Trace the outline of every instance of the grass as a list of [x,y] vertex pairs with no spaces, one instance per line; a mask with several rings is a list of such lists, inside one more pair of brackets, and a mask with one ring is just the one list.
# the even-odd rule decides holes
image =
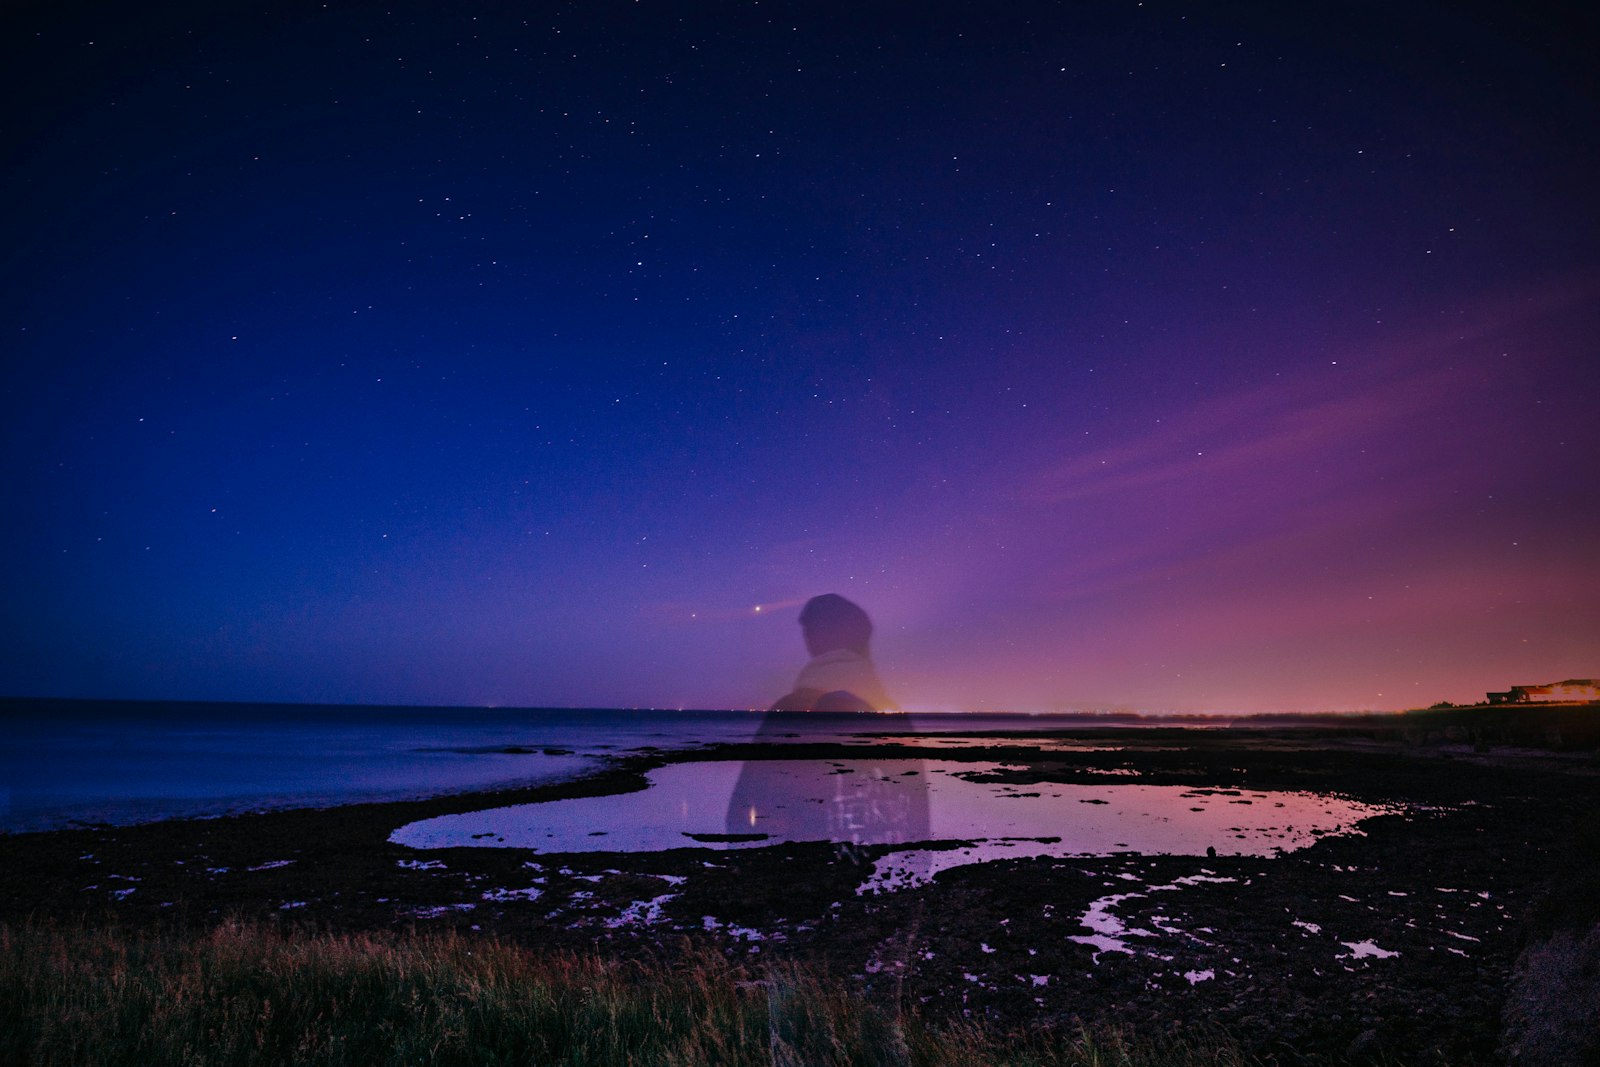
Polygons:
[[872,1006],[843,984],[788,964],[754,972],[706,952],[673,965],[630,964],[533,950],[494,940],[442,934],[328,934],[229,923],[200,934],[23,923],[0,926],[0,1064],[101,1065],[504,1065],[781,1065],[785,1067],[848,1065],[1075,1067],[1232,1067],[1249,1062],[1227,1041],[1151,1042],[1116,1030],[1003,1032],[972,1022],[935,1023]]

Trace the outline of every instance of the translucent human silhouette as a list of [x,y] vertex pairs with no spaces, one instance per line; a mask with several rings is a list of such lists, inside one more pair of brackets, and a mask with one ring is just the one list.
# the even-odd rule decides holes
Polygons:
[[888,757],[840,765],[831,797],[804,796],[796,789],[793,771],[784,764],[783,740],[808,733],[808,716],[823,713],[866,713],[891,710],[894,706],[877,675],[870,654],[872,624],[865,610],[838,594],[826,594],[810,599],[800,613],[801,634],[811,659],[800,672],[793,690],[775,702],[757,731],[754,742],[768,746],[760,758],[746,761],[731,798],[727,819],[727,833],[741,837],[834,842],[844,857],[859,862],[863,846],[899,845],[926,840],[929,831],[928,794],[920,762]]
[[[925,762],[872,746],[866,759],[831,760],[830,788],[819,797],[814,789],[798,788],[793,760],[784,760],[784,739],[807,734],[805,719],[821,714],[882,712],[896,708],[877,675],[870,653],[872,624],[865,610],[838,594],[825,594],[808,600],[799,616],[803,639],[810,659],[801,670],[792,691],[775,701],[753,739],[764,746],[761,757],[745,761],[730,801],[726,823],[729,838],[833,842],[835,861],[862,865],[863,877],[885,848],[927,841],[930,834],[929,795]],[[894,982],[897,998],[914,960],[921,922],[920,897],[873,951],[868,967]],[[912,883],[927,876],[927,850],[911,850],[904,875]]]
[[838,594],[825,594],[811,598],[804,606],[799,619],[806,648],[812,658],[800,672],[793,690],[773,703],[770,711],[818,711],[863,712],[889,710],[895,706],[884,690],[870,657],[871,620],[862,608]]

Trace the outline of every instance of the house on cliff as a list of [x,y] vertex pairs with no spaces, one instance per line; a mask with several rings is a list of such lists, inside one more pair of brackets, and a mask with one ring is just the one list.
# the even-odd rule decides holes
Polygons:
[[1600,702],[1600,679],[1569,679],[1564,681],[1540,685],[1514,686],[1506,692],[1490,692],[1486,694],[1488,704],[1567,703]]

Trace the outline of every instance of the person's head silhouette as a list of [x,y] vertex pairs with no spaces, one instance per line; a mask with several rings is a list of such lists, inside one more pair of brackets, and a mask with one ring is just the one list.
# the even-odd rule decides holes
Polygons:
[[799,619],[808,653],[813,657],[837,650],[843,649],[870,658],[869,647],[872,630],[872,624],[866,612],[853,602],[837,594],[830,593],[811,598],[802,609]]

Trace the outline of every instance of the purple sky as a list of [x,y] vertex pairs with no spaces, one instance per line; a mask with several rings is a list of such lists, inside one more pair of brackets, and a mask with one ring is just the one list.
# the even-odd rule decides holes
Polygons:
[[759,707],[788,689],[804,655],[795,618],[805,597],[832,590],[859,601],[878,623],[875,653],[889,689],[910,709],[1314,710],[1413,706],[1600,671],[1600,283],[1593,16],[1559,6],[1147,4],[949,6],[580,4],[569,7],[280,3],[267,16],[171,2],[156,12],[69,2],[8,7],[0,37],[4,198],[0,322],[5,342],[0,694],[347,702],[692,707]]

